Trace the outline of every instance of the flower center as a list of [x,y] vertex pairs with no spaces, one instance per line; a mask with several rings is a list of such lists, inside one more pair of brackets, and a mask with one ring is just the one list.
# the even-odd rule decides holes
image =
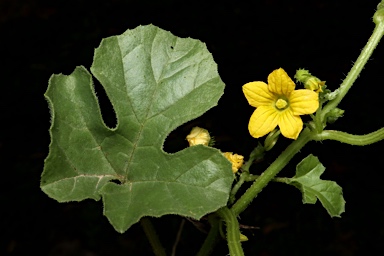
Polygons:
[[288,104],[286,100],[282,99],[278,99],[275,104],[275,105],[277,109],[281,110],[287,107]]

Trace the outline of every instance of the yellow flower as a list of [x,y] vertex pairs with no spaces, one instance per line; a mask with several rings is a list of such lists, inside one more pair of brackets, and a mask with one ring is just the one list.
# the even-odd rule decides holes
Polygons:
[[231,153],[232,152],[226,152],[222,154],[232,163],[232,169],[233,173],[236,173],[241,166],[242,166],[244,161],[244,157],[240,155]]
[[295,84],[283,69],[281,68],[272,72],[268,77],[268,84],[259,81],[247,83],[243,87],[243,91],[250,105],[257,108],[251,116],[248,128],[251,135],[256,138],[262,137],[279,126],[283,136],[293,139],[297,138],[302,129],[303,125],[300,115],[313,113],[319,108],[318,93],[307,89],[295,90]]
[[198,145],[200,144],[208,146],[209,142],[211,139],[211,138],[208,131],[205,129],[198,127],[194,127],[186,138],[188,141],[190,146]]

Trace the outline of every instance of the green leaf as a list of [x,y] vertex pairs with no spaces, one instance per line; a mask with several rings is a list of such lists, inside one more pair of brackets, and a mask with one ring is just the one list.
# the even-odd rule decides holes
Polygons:
[[321,174],[325,171],[325,167],[321,164],[317,157],[310,155],[298,163],[296,170],[296,174],[293,178],[289,179],[288,184],[294,185],[302,192],[303,198],[303,203],[315,204],[318,198],[331,217],[340,217],[340,214],[345,211],[345,201],[342,194],[342,189],[337,183],[333,181],[323,180],[320,179]]
[[174,154],[169,154],[163,151],[163,143],[170,132],[182,124],[201,115],[216,104],[223,93],[224,85],[217,72],[217,66],[204,44],[197,40],[179,38],[152,25],[148,25],[129,30],[121,35],[104,39],[96,50],[91,71],[103,86],[111,102],[117,116],[117,126],[111,130],[103,122],[94,89],[91,74],[83,67],[77,67],[73,73],[67,76],[61,74],[52,76],[45,96],[50,106],[52,118],[50,151],[46,160],[41,180],[41,188],[49,196],[61,202],[78,201],[89,199],[99,200],[102,196],[104,206],[104,213],[116,230],[122,233],[144,216],[161,216],[165,214],[177,214],[198,219],[204,215],[226,205],[233,178],[230,162],[222,156],[219,150],[201,145],[187,148]]

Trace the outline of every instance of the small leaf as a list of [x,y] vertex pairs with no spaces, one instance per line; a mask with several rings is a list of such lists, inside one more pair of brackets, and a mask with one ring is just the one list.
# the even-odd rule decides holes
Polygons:
[[303,198],[303,203],[315,204],[318,198],[323,206],[327,211],[331,217],[340,217],[340,214],[345,211],[345,201],[342,194],[342,189],[337,183],[333,181],[323,180],[320,179],[321,174],[325,171],[325,167],[319,162],[318,158],[312,155],[309,155],[298,164],[296,170],[296,174],[293,178],[289,179],[288,184],[294,185],[302,192]]
[[163,143],[170,132],[182,124],[201,115],[216,104],[223,93],[224,85],[217,72],[217,67],[205,45],[198,40],[179,38],[150,24],[126,31],[124,34],[104,39],[96,50],[91,71],[103,86],[111,102],[117,116],[117,127],[112,129],[104,124],[94,90],[91,74],[83,67],[79,67],[70,75],[53,75],[50,80],[48,89],[45,95],[49,104],[52,116],[50,152],[46,160],[41,180],[41,188],[49,196],[61,202],[80,201],[88,198],[98,200],[102,197],[104,205],[104,213],[117,231],[123,232],[144,216],[161,216],[165,214],[177,214],[197,219],[226,205],[233,178],[230,164],[219,150],[201,145],[187,148],[174,154],[169,154],[163,151]]

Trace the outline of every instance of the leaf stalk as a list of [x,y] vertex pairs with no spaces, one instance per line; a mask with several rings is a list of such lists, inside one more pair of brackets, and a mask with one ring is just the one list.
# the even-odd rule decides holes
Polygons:
[[146,235],[152,247],[153,251],[156,256],[166,256],[165,250],[164,249],[155,231],[155,229],[152,223],[148,217],[143,217],[145,218],[141,218],[140,223],[141,224]]

